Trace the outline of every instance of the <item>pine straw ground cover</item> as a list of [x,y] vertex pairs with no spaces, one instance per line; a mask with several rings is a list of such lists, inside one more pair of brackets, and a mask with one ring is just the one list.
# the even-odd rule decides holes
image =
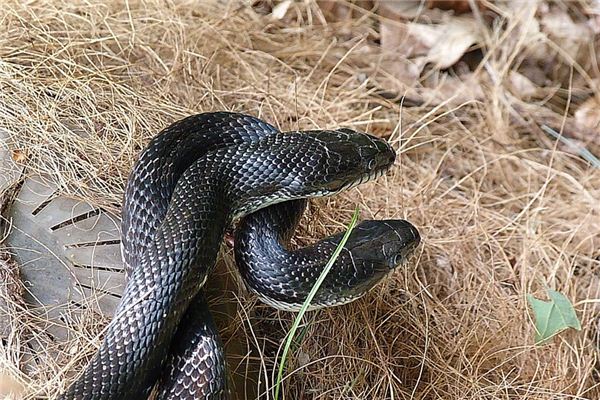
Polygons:
[[[285,130],[348,126],[387,138],[398,151],[398,163],[386,177],[335,197],[313,201],[297,240],[301,244],[343,228],[357,203],[363,218],[407,218],[420,228],[424,242],[414,260],[363,299],[347,306],[307,314],[303,338],[294,346],[284,383],[285,398],[436,399],[600,399],[598,333],[600,285],[600,171],[542,132],[539,125],[546,124],[599,155],[597,89],[600,76],[595,50],[598,16],[587,3],[477,3],[476,12],[469,12],[468,2],[451,2],[442,11],[430,0],[414,14],[373,2],[319,4],[309,0],[299,3],[106,2],[4,2],[0,11],[0,126],[10,131],[16,141],[15,153],[30,173],[45,172],[62,185],[62,191],[118,212],[125,181],[135,157],[151,137],[169,123],[191,113],[227,109],[254,114]],[[236,284],[211,295],[215,306],[229,301],[234,312],[218,319],[240,398],[270,398],[277,353],[295,316],[263,306]],[[24,368],[25,342],[37,329],[22,306],[13,303],[12,331],[0,343],[0,366],[4,390],[10,386],[18,398],[52,398],[72,381],[100,344],[99,334],[107,321],[91,315],[80,321],[80,335],[67,343],[46,343],[58,353],[36,369]],[[525,295],[545,298],[545,288],[556,289],[572,300],[582,324],[581,332],[565,331],[542,347],[533,345],[535,330]],[[224,249],[224,265],[212,282],[233,276],[231,249]],[[459,36],[438,29],[446,25],[459,26]]]

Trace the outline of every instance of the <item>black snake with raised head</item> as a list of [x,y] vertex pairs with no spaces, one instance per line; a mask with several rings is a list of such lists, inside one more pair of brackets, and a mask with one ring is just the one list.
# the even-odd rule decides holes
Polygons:
[[[61,398],[100,399],[145,398],[159,379],[158,398],[220,398],[226,396],[223,355],[200,290],[214,265],[225,229],[235,219],[267,207],[263,221],[286,207],[301,213],[304,205],[289,200],[330,195],[380,175],[393,164],[395,153],[384,141],[369,135],[348,130],[293,132],[282,134],[270,125],[250,116],[232,113],[207,113],[189,117],[170,126],[152,140],[134,167],[127,186],[123,208],[123,253],[130,276],[122,299],[99,350],[82,375]],[[365,292],[419,242],[418,232],[409,223],[402,221],[388,228],[400,239],[398,243],[388,235],[375,242],[381,246],[383,258],[371,257],[370,270],[361,272],[369,283],[362,286],[362,278],[333,279],[345,283],[341,302],[349,301]],[[236,249],[252,241],[254,225],[244,221],[236,237]],[[281,213],[285,220],[296,220],[290,225],[276,224],[275,231],[285,243],[299,218]],[[348,260],[342,260],[332,273],[357,273],[358,267],[348,268]],[[277,303],[302,301],[302,292],[286,291],[287,300],[275,299]],[[325,282],[328,300],[316,303],[322,305],[332,304],[337,289]],[[248,286],[259,293],[270,285],[261,278]],[[325,252],[340,239],[333,237],[325,247],[315,247],[314,253]],[[301,289],[313,279],[315,272],[302,276]],[[257,249],[270,247],[270,242],[259,240]],[[239,261],[251,266],[260,256]],[[236,252],[242,256],[255,254],[246,249]],[[365,247],[365,240],[356,239],[357,248]],[[278,253],[293,257],[283,246]],[[263,301],[274,297],[264,292]]]

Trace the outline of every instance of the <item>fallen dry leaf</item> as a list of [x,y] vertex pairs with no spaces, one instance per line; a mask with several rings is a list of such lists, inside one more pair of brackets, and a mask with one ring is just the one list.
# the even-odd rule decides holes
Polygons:
[[551,82],[542,68],[535,63],[526,60],[518,69],[520,74],[530,81],[535,85],[539,87],[544,87],[552,84]]
[[441,24],[426,24],[409,22],[393,21],[386,19],[381,20],[381,49],[383,57],[382,68],[405,85],[413,85],[418,79],[425,65],[429,63],[433,64],[435,69],[445,69],[455,64],[473,44],[479,42],[482,38],[481,32],[477,23],[474,19],[467,17],[449,17]]
[[574,114],[574,120],[577,128],[574,133],[575,138],[581,141],[586,145],[592,144],[600,147],[600,101],[595,97],[591,97],[582,104],[581,105]]
[[547,35],[541,32],[539,21],[535,18],[538,8],[534,2],[527,2],[523,3],[513,2],[504,2],[500,8],[504,17],[514,22],[510,30],[506,32],[506,41],[514,47],[518,46],[527,52],[524,62],[536,62],[536,60],[543,60],[548,54]]
[[590,19],[587,24],[589,28],[590,28],[594,35],[596,35],[600,33],[600,15],[595,15],[590,18]]
[[417,81],[425,64],[425,56],[429,46],[421,41],[409,35],[408,28],[405,23],[383,20],[381,26],[380,32],[381,38],[381,50],[383,58],[381,64],[382,69],[400,82],[407,86],[413,86]]
[[329,21],[336,21],[346,19],[350,13],[349,8],[346,4],[339,2],[319,0],[316,2],[323,13]]
[[457,62],[472,45],[476,43],[482,38],[478,24],[473,18],[467,17],[456,17],[448,20],[446,24],[437,25],[437,37],[427,56],[427,60],[435,64],[436,68],[443,69],[450,67]]
[[397,20],[410,20],[418,17],[422,13],[425,8],[422,1],[416,0],[412,1],[393,1],[381,2],[379,3],[378,14],[386,18]]
[[[452,10],[452,8],[444,8],[443,3],[452,3],[446,1],[440,2],[436,2],[420,0],[403,0],[401,1],[382,1],[378,3],[377,13],[383,17],[401,21],[405,21],[433,23],[439,23],[445,20],[449,14],[446,10]],[[461,13],[454,10],[456,14]]]
[[284,18],[289,8],[292,3],[292,0],[285,0],[273,7],[271,14],[271,18],[279,20]]
[[372,1],[368,0],[352,1],[353,7],[351,7],[345,2],[326,0],[317,0],[317,4],[327,21],[334,22],[344,21],[352,19],[353,15],[363,15],[359,10],[361,8],[367,11],[372,10],[374,6]]
[[591,97],[582,104],[577,110],[574,115],[576,121],[578,126],[593,129],[598,129],[600,126],[600,104],[596,97]]
[[0,398],[9,400],[10,399],[21,399],[25,391],[24,386],[16,379],[7,373],[3,372],[0,376]]
[[[428,0],[427,5],[430,8],[438,8],[444,10],[453,10],[456,14],[466,13],[471,11],[470,0]],[[478,0],[476,3],[480,3]]]
[[407,54],[411,53],[411,43],[407,40],[408,30],[405,24],[383,20],[382,19],[380,27],[380,37],[381,49],[384,53]]
[[381,65],[384,70],[403,85],[409,87],[416,84],[425,64],[425,58],[422,57],[411,60],[399,58],[391,60],[384,60]]
[[431,104],[438,104],[445,103],[449,106],[453,107],[470,101],[483,99],[484,93],[481,83],[481,79],[477,78],[473,73],[467,73],[457,77],[444,74],[442,76],[443,78],[435,83],[429,81],[427,87],[417,89],[417,93],[420,95],[424,102]]
[[26,160],[27,156],[25,151],[18,149],[14,149],[16,150],[13,150],[11,155],[14,162],[21,164]]
[[565,10],[555,7],[548,9],[548,12],[543,13],[540,22],[541,30],[555,43],[573,59],[577,60],[579,54],[594,38],[593,32],[587,22],[575,22]]
[[512,93],[522,99],[528,99],[536,95],[538,89],[534,83],[525,76],[516,71],[510,70],[508,76],[512,91]]
[[428,54],[430,49],[437,43],[441,36],[441,30],[444,29],[445,24],[433,24],[411,23],[406,23],[407,32],[410,35],[421,43],[423,47],[422,54]]

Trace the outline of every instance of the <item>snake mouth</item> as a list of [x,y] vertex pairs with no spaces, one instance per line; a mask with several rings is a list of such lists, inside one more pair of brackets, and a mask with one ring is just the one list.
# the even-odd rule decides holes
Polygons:
[[340,188],[332,192],[331,195],[333,195],[345,190],[347,190],[358,186],[371,180],[377,179],[385,174],[389,168],[388,167],[384,168],[370,172],[361,175],[356,179],[345,184]]
[[388,265],[391,271],[392,270],[402,265],[406,265],[410,259],[415,253],[416,248],[419,246],[420,240],[418,240],[408,244],[392,257],[388,259]]

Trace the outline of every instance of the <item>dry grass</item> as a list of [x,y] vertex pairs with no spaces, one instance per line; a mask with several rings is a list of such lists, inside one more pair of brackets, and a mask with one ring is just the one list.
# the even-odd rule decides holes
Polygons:
[[[522,121],[514,112],[528,105],[509,94],[507,76],[514,62],[530,49],[528,41],[518,40],[518,28],[535,18],[533,13],[516,15],[486,38],[487,62],[474,75],[486,94],[481,99],[407,107],[376,94],[397,86],[379,66],[380,57],[370,40],[377,35],[375,14],[358,10],[352,19],[328,23],[314,1],[293,5],[285,20],[273,20],[242,4],[178,2],[73,2],[69,5],[39,0],[26,5],[9,1],[0,12],[0,128],[9,129],[26,159],[27,171],[48,173],[62,185],[64,192],[118,211],[128,170],[147,140],[167,124],[190,113],[226,109],[254,114],[284,129],[350,126],[389,138],[401,156],[389,176],[332,199],[314,201],[299,239],[300,243],[341,229],[358,201],[364,218],[403,217],[418,226],[425,241],[415,261],[364,299],[350,305],[308,314],[306,335],[294,353],[284,382],[285,398],[380,399],[600,399],[598,333],[600,286],[600,173],[577,157],[561,150],[535,127],[535,108]],[[273,380],[275,358],[294,315],[273,311],[234,285],[213,284],[226,290],[213,295],[217,309],[231,312],[220,319],[240,397],[267,399]],[[14,332],[0,344],[0,370],[9,384],[24,387],[25,398],[52,398],[70,382],[97,346],[102,325],[90,318],[79,322],[80,336],[65,344],[42,343],[53,350],[42,368],[27,371],[19,370],[28,350],[21,345],[37,329],[26,311],[15,305]],[[545,347],[533,346],[534,331],[525,296],[530,292],[541,298],[546,285],[573,299],[584,330],[562,334]],[[554,59],[558,88],[548,105],[559,119],[585,94],[599,94],[588,86],[598,71],[559,55]],[[220,268],[214,283],[231,276],[231,253],[223,255],[228,269]],[[560,80],[566,74],[568,82],[582,82],[578,92]]]

